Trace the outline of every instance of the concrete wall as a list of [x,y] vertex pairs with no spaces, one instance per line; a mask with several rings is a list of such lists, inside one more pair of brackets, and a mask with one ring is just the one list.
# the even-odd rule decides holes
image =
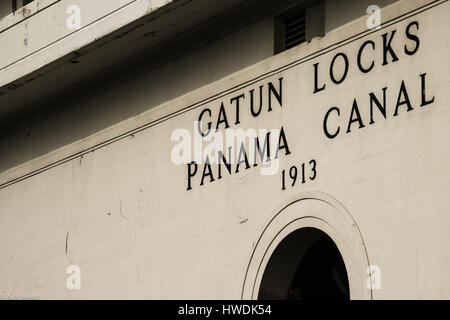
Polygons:
[[[217,40],[182,57],[93,96],[86,92],[77,97],[78,104],[0,141],[1,156],[0,223],[0,293],[35,293],[42,298],[228,298],[255,297],[247,284],[263,276],[253,266],[267,263],[266,249],[273,250],[270,244],[286,226],[314,226],[328,233],[337,244],[347,264],[353,298],[449,298],[448,206],[449,175],[446,169],[450,156],[446,143],[449,132],[447,55],[448,2],[400,1],[382,12],[385,21],[407,14],[405,18],[379,31],[367,31],[364,17],[319,39],[272,57],[272,19],[268,17]],[[202,109],[209,106],[217,117],[221,102],[271,81],[275,84],[283,76],[283,107],[274,102],[273,111],[254,119],[246,109],[241,118],[240,128],[285,128],[292,154],[280,157],[280,170],[316,159],[318,178],[285,190],[280,189],[281,173],[263,177],[256,167],[199,187],[199,175],[193,190],[187,191],[186,165],[174,165],[170,158],[174,144],[170,139],[173,129],[184,128],[190,132]],[[351,64],[348,77],[342,85],[334,85],[328,78],[327,68],[337,49],[347,54]],[[388,87],[388,115],[386,121],[378,116],[374,125],[368,124],[368,94],[374,91],[379,97],[383,87]],[[362,43],[369,39],[376,43],[374,70],[367,74],[360,73],[355,64],[356,55]],[[393,45],[400,59],[382,66],[382,34],[396,29],[397,34]],[[341,134],[333,140],[323,135],[323,117],[331,106],[339,106],[341,114],[330,122],[331,127],[341,126]],[[414,43],[404,35],[407,24],[417,20],[421,24],[418,33],[421,43],[418,52],[410,56],[402,52],[406,43],[410,49]],[[368,290],[366,286],[368,264],[380,265],[382,272],[382,290]],[[66,268],[73,263],[81,267],[82,290],[68,290]],[[409,112],[403,104],[398,117],[393,115],[402,81],[406,83],[414,109]],[[355,97],[359,103],[366,128],[354,124],[351,133],[345,133]],[[326,81],[326,91],[313,94],[313,63],[320,63],[320,81]],[[435,97],[434,102],[422,108],[420,75],[427,72],[426,98]],[[413,10],[431,3],[422,13]],[[371,54],[362,57],[370,63]],[[337,42],[346,44],[336,49]]]
[[[10,136],[0,140],[0,149],[9,150],[0,161],[0,171],[4,171],[15,166],[103,130],[107,127],[146,111],[174,98],[219,79],[225,76],[271,56],[273,52],[273,36],[272,17],[267,17],[244,28],[192,51],[181,57],[177,57],[175,52],[167,53],[174,56],[174,60],[139,75],[127,74],[114,90],[107,88],[100,89],[100,93],[95,92],[95,98],[90,97],[93,92],[74,92],[66,102],[68,107],[59,106],[63,111],[28,128],[19,131]],[[190,43],[181,43],[179,49],[183,49]],[[73,105],[73,101],[81,101],[85,102]],[[125,96],[120,92],[128,92]]]
[[[190,46],[190,42],[181,42],[167,53],[168,57],[173,56],[171,61],[155,68],[148,69],[144,74],[140,72],[135,75],[131,73],[123,75],[124,84],[115,84],[122,90],[132,93],[138,90],[134,82],[144,81],[150,84],[144,90],[151,92],[145,104],[127,101],[120,104],[111,104],[107,102],[115,91],[108,93],[109,87],[97,88],[93,91],[86,90],[73,92],[63,101],[58,101],[57,110],[64,110],[58,114],[20,131],[0,140],[0,149],[7,151],[0,161],[0,171],[5,171],[30,160],[101,131],[107,127],[134,116],[190,91],[212,82],[273,55],[273,17],[268,16],[226,36],[215,40],[180,57],[176,52]],[[367,7],[359,1],[348,2],[339,9],[337,1],[326,1],[325,12],[325,23],[327,32],[364,14]],[[392,1],[378,1],[377,4],[381,7]],[[117,99],[128,99],[125,97],[117,97]],[[57,77],[49,81],[58,81]],[[89,100],[85,103],[75,102]],[[95,95],[95,100],[89,96]],[[139,79],[133,80],[137,75]]]

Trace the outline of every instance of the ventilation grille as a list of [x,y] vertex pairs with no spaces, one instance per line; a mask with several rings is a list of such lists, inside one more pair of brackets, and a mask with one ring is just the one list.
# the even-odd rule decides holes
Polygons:
[[305,12],[304,10],[299,13],[285,20],[285,49],[291,48],[305,41]]

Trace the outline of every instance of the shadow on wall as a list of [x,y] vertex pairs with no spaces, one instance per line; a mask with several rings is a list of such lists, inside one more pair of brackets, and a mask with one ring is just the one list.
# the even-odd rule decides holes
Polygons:
[[313,228],[301,228],[288,235],[277,247],[271,257],[265,269],[259,291],[258,298],[264,300],[350,300],[350,295],[348,278],[346,268],[341,255],[337,247],[330,237],[320,230]]

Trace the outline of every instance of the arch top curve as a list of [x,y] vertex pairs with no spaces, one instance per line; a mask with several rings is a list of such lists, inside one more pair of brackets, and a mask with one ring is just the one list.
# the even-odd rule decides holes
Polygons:
[[344,206],[335,198],[325,193],[315,191],[298,194],[287,199],[275,210],[270,221],[264,227],[258,237],[247,266],[241,295],[241,299],[257,299],[263,275],[270,258],[280,243],[289,235],[300,228],[315,228],[329,236],[336,245],[344,261],[347,270],[351,299],[372,299],[372,291],[367,285],[367,270],[370,265],[366,248],[362,235],[353,217]]

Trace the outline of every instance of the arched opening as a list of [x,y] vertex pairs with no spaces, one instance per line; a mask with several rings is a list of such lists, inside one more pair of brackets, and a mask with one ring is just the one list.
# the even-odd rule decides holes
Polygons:
[[272,299],[312,300],[316,299],[337,300],[346,300],[350,298],[349,285],[346,268],[340,252],[334,242],[327,234],[316,228],[301,228],[291,233],[282,240],[276,248],[269,260],[263,275],[259,291],[258,298],[263,300]]

